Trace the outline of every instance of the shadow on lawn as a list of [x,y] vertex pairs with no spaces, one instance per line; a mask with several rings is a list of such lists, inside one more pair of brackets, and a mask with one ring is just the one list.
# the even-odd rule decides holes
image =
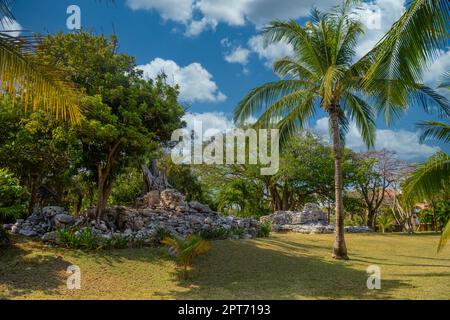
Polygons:
[[13,298],[19,298],[31,292],[40,291],[48,295],[58,295],[58,288],[62,285],[64,285],[67,278],[66,270],[71,264],[63,259],[60,255],[42,254],[36,253],[35,249],[42,246],[40,243],[24,240],[19,237],[13,237],[13,246],[0,253],[0,299]]
[[[305,254],[312,246],[308,244],[292,243],[287,244],[271,239],[254,241],[223,241],[214,243],[212,252],[199,260],[191,273],[191,279],[187,281],[180,281],[179,285],[189,290],[182,292],[175,292],[171,294],[177,299],[214,299],[218,297],[222,299],[296,299],[300,298],[313,299],[359,299],[388,298],[392,290],[410,286],[404,282],[388,280],[382,281],[382,290],[368,290],[366,285],[368,277],[367,272],[351,268],[353,262],[335,261]],[[227,254],[221,254],[221,250],[226,250]]]

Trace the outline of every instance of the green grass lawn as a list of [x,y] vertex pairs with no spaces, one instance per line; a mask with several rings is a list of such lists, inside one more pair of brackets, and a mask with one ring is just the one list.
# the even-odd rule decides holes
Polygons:
[[[330,257],[333,235],[278,234],[266,239],[243,241],[213,241],[213,249],[207,255],[200,257],[191,273],[191,280],[180,281],[176,272],[176,266],[162,249],[150,249],[118,250],[96,253],[46,248],[41,244],[20,238],[14,238],[14,247],[0,255],[0,298],[7,299],[386,299],[450,299],[450,247],[440,254],[436,255],[437,235],[423,234],[413,235],[376,234],[346,235],[351,261],[333,261]],[[82,271],[81,290],[66,290],[66,268],[70,265],[78,265]],[[374,264],[380,266],[382,273],[382,289],[373,291],[367,289],[366,284],[367,279],[366,268]]]

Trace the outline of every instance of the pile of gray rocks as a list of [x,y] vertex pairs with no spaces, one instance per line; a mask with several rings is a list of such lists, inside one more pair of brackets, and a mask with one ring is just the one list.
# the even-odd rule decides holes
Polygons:
[[[271,225],[273,232],[293,232],[305,234],[331,234],[335,232],[335,225],[328,225],[328,219],[327,214],[320,210],[319,206],[313,203],[309,203],[304,206],[303,210],[299,212],[287,211],[278,211],[271,215],[260,218],[261,223],[268,223]],[[349,233],[362,233],[373,232],[369,227],[360,227],[346,226],[345,231]]]
[[163,229],[179,237],[185,237],[190,234],[197,234],[204,230],[229,229],[237,228],[241,230],[242,237],[248,239],[257,237],[261,229],[261,223],[253,219],[225,216],[213,211],[207,206],[197,202],[187,202],[182,194],[175,190],[169,189],[161,192],[153,191],[138,200],[135,207],[116,206],[105,209],[104,218],[99,223],[95,218],[95,209],[91,208],[78,217],[71,216],[63,207],[46,207],[35,212],[27,220],[19,220],[14,224],[3,226],[12,233],[33,237],[40,238],[44,241],[54,241],[57,237],[57,229],[66,227],[89,228],[97,235],[107,239],[114,237],[126,236],[133,240],[151,243],[158,230]]

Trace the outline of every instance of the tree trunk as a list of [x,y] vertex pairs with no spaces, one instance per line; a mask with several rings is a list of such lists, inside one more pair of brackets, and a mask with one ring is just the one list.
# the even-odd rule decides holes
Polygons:
[[119,147],[121,143],[120,139],[111,149],[108,154],[107,160],[104,165],[98,165],[98,184],[97,195],[96,218],[99,222],[103,217],[103,212],[106,207],[107,201],[112,191],[112,187],[111,170],[117,155],[119,151]]
[[376,211],[372,210],[369,209],[367,215],[367,226],[373,229],[375,228],[375,217]]
[[336,238],[333,250],[333,258],[341,260],[348,259],[344,233],[345,233],[344,226],[344,217],[343,194],[343,179],[341,157],[341,146],[339,124],[338,109],[335,105],[331,113],[333,140],[333,153],[335,165],[335,199],[336,203],[335,207],[336,221]]

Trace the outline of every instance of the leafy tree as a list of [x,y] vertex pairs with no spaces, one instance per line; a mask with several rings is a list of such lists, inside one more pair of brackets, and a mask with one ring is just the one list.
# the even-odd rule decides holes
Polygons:
[[182,126],[181,118],[184,111],[177,101],[178,90],[166,84],[164,76],[159,77],[156,81],[147,81],[142,79],[142,72],[136,69],[134,58],[124,54],[117,54],[117,39],[113,37],[109,39],[103,36],[97,36],[84,32],[68,34],[58,34],[46,37],[42,43],[38,57],[44,64],[60,66],[66,70],[66,79],[75,83],[84,88],[87,95],[83,102],[87,111],[80,124],[72,129],[80,142],[82,155],[78,161],[78,167],[89,171],[95,178],[97,185],[97,202],[96,211],[97,219],[101,219],[103,211],[111,194],[114,180],[127,167],[133,165],[137,166],[144,156],[157,149],[159,145],[169,139],[172,131]]
[[395,158],[395,153],[385,150],[379,151],[372,151],[364,153],[356,154],[357,163],[356,176],[356,187],[364,202],[367,210],[367,226],[374,228],[376,215],[386,198],[387,193],[395,190],[395,184],[399,182],[401,178],[405,176],[409,166],[404,162]]
[[12,173],[5,169],[0,169],[0,221],[7,221],[12,218],[16,219],[22,215],[27,212],[27,204],[25,198],[26,192],[24,188],[20,186],[19,181]]
[[29,199],[28,213],[31,213],[38,201],[42,206],[50,197],[53,204],[62,204],[65,184],[66,174],[73,165],[72,160],[77,151],[71,148],[74,138],[69,129],[69,124],[61,122],[42,110],[38,110],[33,113],[25,113],[21,110],[16,108],[10,99],[3,97],[0,101],[0,166],[7,168],[16,175],[22,186],[27,188]]

